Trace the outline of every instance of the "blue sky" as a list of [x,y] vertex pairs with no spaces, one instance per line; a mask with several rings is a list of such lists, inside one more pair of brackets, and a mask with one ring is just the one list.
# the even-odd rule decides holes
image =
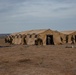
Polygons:
[[23,31],[27,30],[36,29],[49,29],[62,31],[67,30],[76,30],[76,0],[0,0],[0,33],[10,33]]

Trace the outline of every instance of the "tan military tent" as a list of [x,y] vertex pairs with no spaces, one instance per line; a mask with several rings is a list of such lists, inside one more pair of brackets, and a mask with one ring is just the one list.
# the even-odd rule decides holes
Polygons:
[[76,42],[76,31],[62,31],[63,34],[65,34],[65,39],[68,38],[68,42],[67,40],[68,43],[72,43],[73,40],[75,44]]
[[64,44],[66,43],[66,34],[62,33],[63,32],[58,32],[59,34],[59,36],[63,45]]
[[62,44],[63,43],[61,39],[61,37],[62,37],[65,35],[57,31],[55,31],[48,29],[40,29],[38,30],[33,30],[25,31],[17,33],[10,34],[14,37],[13,40],[13,44],[20,44],[33,45],[40,45],[38,44],[43,45],[51,45]]

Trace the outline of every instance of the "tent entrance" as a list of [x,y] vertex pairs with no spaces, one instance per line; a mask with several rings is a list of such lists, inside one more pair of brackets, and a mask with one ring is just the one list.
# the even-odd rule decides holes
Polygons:
[[75,36],[75,43],[76,41],[76,34]]
[[53,35],[46,35],[46,45],[54,45],[54,42]]
[[66,43],[68,43],[68,39],[69,39],[68,35],[66,35]]

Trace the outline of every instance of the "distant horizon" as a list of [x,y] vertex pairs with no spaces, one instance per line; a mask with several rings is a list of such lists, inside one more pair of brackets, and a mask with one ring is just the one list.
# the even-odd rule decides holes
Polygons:
[[[61,32],[66,31],[76,31],[76,30],[65,30],[61,31],[48,28],[48,29]],[[0,33],[1,34],[6,34],[17,33],[17,32],[13,32],[9,33]],[[31,30],[29,29],[27,30],[17,31],[20,32],[27,31]],[[40,29],[31,29],[32,30],[42,30]],[[47,29],[46,28],[46,30],[47,30]]]

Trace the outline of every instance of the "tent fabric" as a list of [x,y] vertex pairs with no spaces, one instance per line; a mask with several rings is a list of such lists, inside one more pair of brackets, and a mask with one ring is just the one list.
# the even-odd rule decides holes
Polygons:
[[[48,42],[47,43],[48,39],[46,39],[50,37],[51,40],[50,40],[50,44],[52,44],[54,42],[54,45],[57,45],[57,44],[64,44],[68,42],[68,43],[72,43],[74,41],[74,43],[76,43],[76,31],[61,31],[60,33],[59,31],[55,31],[50,29],[38,29],[38,30],[28,30],[28,31],[16,32],[16,33],[13,33],[7,37],[7,40],[10,40],[11,41],[12,40],[12,44],[26,44],[26,45],[35,45],[36,43],[39,43],[40,44],[37,39],[40,39],[39,41],[42,40],[43,45],[47,45]],[[67,38],[66,37],[68,37],[68,41],[67,41]],[[48,37],[48,36],[50,36]],[[52,41],[52,42],[51,42]]]
[[[62,42],[60,38],[63,34],[64,37],[64,34],[60,33],[60,32],[48,29],[40,29],[38,30],[30,30],[16,33],[13,33],[9,36],[13,36],[13,39],[12,43],[15,44],[25,44],[25,41],[27,45],[35,45],[35,42],[38,42],[35,40],[40,39],[41,39],[44,46],[45,44],[46,46],[46,40],[47,42],[46,38],[47,40],[47,35],[49,35],[52,40],[56,46],[56,44],[61,44]],[[51,41],[50,40],[50,42],[51,42]]]
[[61,31],[61,33],[68,35],[74,33],[76,31],[73,30],[71,31]]
[[[72,31],[62,31],[61,33],[65,34],[65,38],[68,37],[68,43],[71,43],[71,45],[74,40],[74,44],[75,42],[76,44],[76,31],[74,30]],[[73,40],[72,40],[72,39],[73,39]]]

